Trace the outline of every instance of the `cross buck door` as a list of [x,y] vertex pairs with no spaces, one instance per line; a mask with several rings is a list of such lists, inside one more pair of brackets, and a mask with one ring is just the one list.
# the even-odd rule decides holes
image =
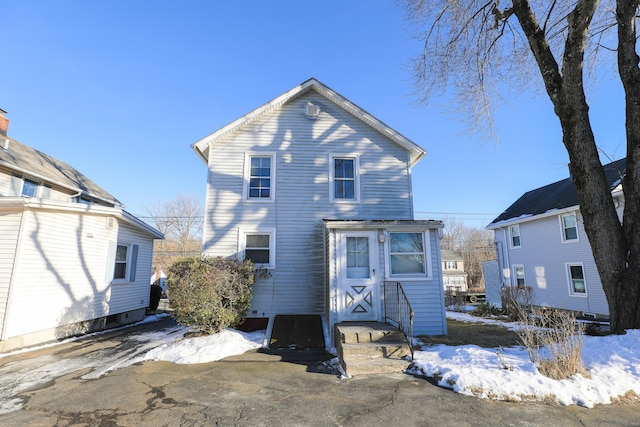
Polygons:
[[338,308],[341,321],[376,321],[379,303],[378,296],[377,276],[379,275],[377,257],[377,241],[375,232],[345,232],[337,234],[338,244],[337,258],[338,292]]

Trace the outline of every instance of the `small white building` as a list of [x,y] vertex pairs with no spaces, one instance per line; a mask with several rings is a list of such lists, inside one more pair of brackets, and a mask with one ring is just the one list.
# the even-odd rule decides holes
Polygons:
[[6,351],[143,319],[149,298],[153,240],[163,238],[161,233],[124,210],[120,202],[72,166],[8,137],[7,132],[8,121],[2,112],[0,116],[0,351]]
[[415,312],[415,334],[444,334],[446,330],[439,238],[443,224],[439,221],[414,221],[411,169],[426,153],[423,149],[316,79],[310,79],[200,140],[192,146],[208,168],[203,246],[204,255],[249,258],[269,272],[268,277],[260,277],[255,285],[248,320],[271,328],[277,315],[318,315],[330,336],[335,323],[350,321],[383,321],[385,317],[385,285],[401,283]]
[[443,284],[445,292],[451,294],[455,294],[459,292],[468,292],[468,287],[467,274],[464,268],[464,257],[459,253],[453,250],[447,250],[443,249],[441,252],[442,254]]

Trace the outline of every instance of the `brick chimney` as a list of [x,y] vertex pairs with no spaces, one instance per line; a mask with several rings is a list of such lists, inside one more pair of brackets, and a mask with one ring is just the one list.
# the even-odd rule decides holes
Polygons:
[[5,116],[6,113],[7,115],[7,112],[1,109],[0,110],[0,135],[8,136],[7,135],[9,121]]

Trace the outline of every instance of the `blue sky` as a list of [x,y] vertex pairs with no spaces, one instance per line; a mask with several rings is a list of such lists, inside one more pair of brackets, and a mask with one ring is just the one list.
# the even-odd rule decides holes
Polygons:
[[[196,141],[309,78],[317,78],[427,150],[428,154],[413,170],[416,218],[429,219],[455,218],[478,228],[487,224],[526,191],[567,177],[568,158],[561,141],[561,130],[545,95],[523,94],[496,112],[498,143],[463,133],[464,125],[438,106],[447,99],[434,99],[428,110],[415,104],[411,91],[410,59],[421,51],[420,43],[409,36],[402,12],[392,1],[326,0],[321,2],[277,1],[65,1],[0,1],[3,36],[0,75],[0,107],[8,112],[9,136],[73,165],[122,201],[130,212],[144,217],[146,208],[186,192],[204,198],[207,168],[189,146]],[[623,106],[619,84],[602,78],[596,91],[589,98],[596,137],[603,151],[617,159],[625,155]]]

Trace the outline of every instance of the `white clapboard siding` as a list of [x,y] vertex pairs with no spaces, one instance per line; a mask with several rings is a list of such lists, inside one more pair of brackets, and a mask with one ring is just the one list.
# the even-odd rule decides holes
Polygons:
[[[153,243],[151,239],[120,221],[117,228],[117,242],[122,244],[137,245],[137,261],[135,265],[136,270],[134,282],[128,280],[123,283],[114,282],[111,286],[111,297],[108,308],[108,314],[116,314],[135,310],[149,306],[150,288],[150,281],[152,266],[152,257]],[[106,254],[103,264],[109,268],[114,268],[113,265],[106,265]]]
[[431,280],[405,281],[399,280],[405,291],[415,314],[413,330],[414,336],[423,335],[438,335],[443,334],[446,330],[446,316],[444,304],[444,292],[441,280],[441,266],[439,248],[439,240],[436,231],[430,230],[430,244],[432,268],[432,276]]
[[[207,216],[203,239],[204,254],[228,256],[238,251],[239,230],[276,228],[276,265],[271,278],[258,280],[254,288],[254,299],[251,311],[270,314],[322,313],[325,307],[325,282],[322,219],[412,219],[411,181],[408,165],[409,153],[404,149],[325,98],[312,91],[261,118],[232,135],[212,144],[210,149],[206,208]],[[276,153],[275,201],[270,202],[251,202],[243,200],[243,178],[246,152]],[[329,186],[330,159],[332,155],[358,155],[360,172],[360,203],[331,203]],[[303,113],[308,100],[321,107],[319,119],[307,119]]]
[[[563,243],[559,216],[553,215],[520,223],[521,247],[515,249],[509,248],[509,268],[513,276],[513,265],[523,265],[525,270],[525,285],[534,287],[535,293],[535,304],[539,305],[599,314],[608,315],[608,306],[580,215],[578,215],[578,229],[579,241]],[[570,296],[568,279],[566,271],[566,263],[582,263],[587,287],[587,296]]]
[[[6,337],[8,338],[133,310],[145,308],[148,304],[149,294],[149,280],[151,273],[152,240],[124,225],[107,227],[107,216],[86,214],[70,211],[31,210],[24,213],[23,234],[18,248],[19,264],[14,278]],[[116,241],[138,245],[137,269],[135,282],[116,285],[105,281],[107,269],[114,269],[113,264],[108,262],[109,241]]]
[[19,265],[14,277],[10,316],[7,327],[7,337],[15,336],[90,319],[106,315],[109,296],[109,287],[104,281],[105,257],[108,241],[104,218],[93,216],[70,213],[45,211],[25,211],[24,231],[19,250]]
[[4,327],[4,322],[7,311],[10,284],[15,258],[15,254],[22,216],[22,212],[4,212],[0,214],[0,333]]

